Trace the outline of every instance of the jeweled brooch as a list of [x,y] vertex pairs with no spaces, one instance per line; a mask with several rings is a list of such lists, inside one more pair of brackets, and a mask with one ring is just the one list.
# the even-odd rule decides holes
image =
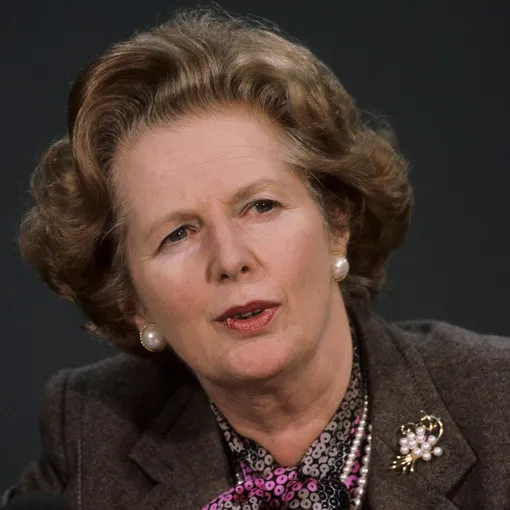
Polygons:
[[424,413],[422,419],[417,423],[410,422],[400,427],[400,431],[402,436],[399,441],[400,449],[400,453],[392,463],[392,469],[401,469],[403,474],[414,472],[415,464],[419,458],[428,463],[434,456],[439,457],[443,454],[443,450],[438,444],[443,435],[444,427],[441,419],[432,415]]

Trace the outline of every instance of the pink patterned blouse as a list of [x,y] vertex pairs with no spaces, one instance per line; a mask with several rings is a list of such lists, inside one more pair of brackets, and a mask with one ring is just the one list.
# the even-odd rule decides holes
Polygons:
[[363,439],[350,475],[344,483],[339,479],[352,444],[356,430],[363,408],[364,388],[358,350],[355,345],[352,372],[347,391],[334,416],[318,438],[311,444],[299,465],[292,467],[282,467],[277,464],[270,453],[255,442],[237,434],[212,402],[211,406],[225,439],[235,472],[237,484],[204,506],[202,510],[252,510],[293,509],[328,510],[349,509],[355,496],[361,461],[361,453],[366,443]]

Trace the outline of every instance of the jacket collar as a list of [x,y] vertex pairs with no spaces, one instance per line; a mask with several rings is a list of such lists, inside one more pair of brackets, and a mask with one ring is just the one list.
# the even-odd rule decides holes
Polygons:
[[[433,508],[437,510],[452,510],[458,507],[447,497],[477,461],[474,454],[442,401],[410,334],[396,327],[390,326],[376,316],[358,310],[350,316],[358,333],[364,363],[368,374],[370,421],[372,425],[372,454],[370,463],[366,507],[381,510],[395,510],[413,508]],[[231,475],[219,431],[205,395],[193,378],[189,378],[172,395],[162,411],[134,444],[129,455],[157,484],[137,506],[142,510],[165,506],[179,500],[179,508],[198,509],[231,486]],[[403,475],[389,468],[399,451],[399,426],[410,421],[418,421],[423,410],[443,419],[445,432],[441,444],[444,451],[442,456],[429,462],[418,461],[415,473]]]
[[227,457],[224,452],[222,440],[207,398],[196,382],[189,378],[171,397],[160,414],[132,446],[129,457],[139,465],[153,480],[159,482],[137,506],[141,510],[166,507],[173,508],[172,502],[179,501],[178,509],[198,509],[231,486],[230,470]]
[[[369,507],[391,510],[413,508],[456,509],[456,505],[449,499],[449,495],[476,463],[476,457],[442,400],[423,360],[417,349],[414,335],[398,327],[389,325],[375,315],[359,312],[354,317],[361,342],[362,354],[367,368],[370,422],[372,426],[372,456],[369,468],[368,493]],[[392,462],[399,453],[400,426],[409,422],[418,422],[424,411],[442,419],[444,426],[444,435],[441,441],[443,455],[427,463],[421,460],[417,461],[414,473],[404,475],[390,468]]]

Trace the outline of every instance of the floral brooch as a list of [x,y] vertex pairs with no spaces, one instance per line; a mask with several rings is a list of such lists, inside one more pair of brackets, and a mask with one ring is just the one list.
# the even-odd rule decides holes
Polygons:
[[441,419],[423,412],[421,420],[417,423],[410,422],[400,427],[400,432],[402,436],[399,441],[400,449],[400,453],[393,462],[391,468],[401,470],[403,474],[415,471],[415,463],[420,459],[428,463],[433,456],[439,457],[443,454],[443,450],[438,444],[443,435],[444,427]]

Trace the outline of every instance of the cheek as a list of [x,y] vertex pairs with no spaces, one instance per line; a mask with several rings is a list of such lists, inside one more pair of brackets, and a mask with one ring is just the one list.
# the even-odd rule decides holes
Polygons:
[[318,287],[320,282],[329,278],[330,271],[329,264],[330,259],[326,235],[321,218],[316,218],[309,212],[296,217],[292,223],[286,222],[280,232],[280,236],[263,245],[267,248],[266,259],[269,265],[273,267],[286,283],[309,292]]
[[321,218],[316,218],[308,211],[307,215],[295,217],[295,221],[285,223],[285,228],[280,230],[280,237],[273,242],[261,244],[264,249],[264,264],[270,280],[280,288],[285,296],[288,314],[286,319],[288,326],[297,327],[299,332],[305,336],[316,337],[316,332],[310,330],[312,324],[323,325],[322,316],[328,308],[328,301],[330,297],[330,260],[329,247]]
[[293,274],[289,275],[291,279],[295,293],[299,300],[300,308],[303,308],[303,313],[307,314],[312,312],[314,308],[314,304],[321,308],[325,305],[324,301],[327,297],[328,284],[330,275],[328,263],[329,257],[322,239],[315,239],[306,243],[302,243],[300,250],[296,250],[288,264],[290,269],[292,260],[294,270]]
[[155,261],[139,272],[139,277],[136,286],[143,304],[149,313],[152,319],[162,325],[171,322],[174,329],[180,329],[182,324],[195,319],[204,313],[206,291],[196,277],[196,273],[182,267],[176,271],[162,261]]

